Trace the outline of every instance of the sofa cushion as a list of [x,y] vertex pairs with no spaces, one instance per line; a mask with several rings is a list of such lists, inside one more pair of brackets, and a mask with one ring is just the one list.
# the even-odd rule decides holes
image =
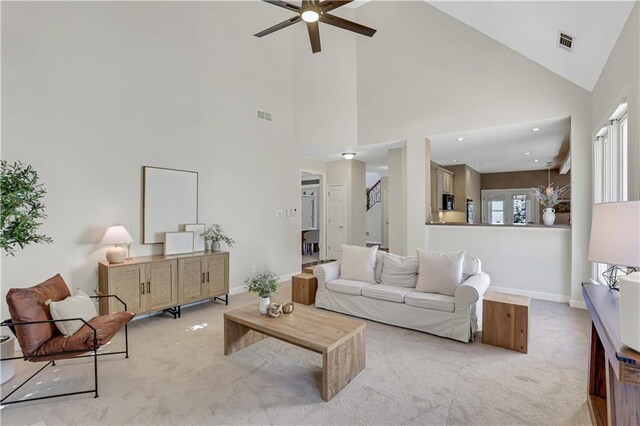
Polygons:
[[341,279],[337,279],[326,283],[327,289],[334,292],[353,295],[361,295],[361,289],[370,285],[369,283],[361,281]]
[[340,276],[341,279],[349,280],[362,281],[370,283],[375,283],[375,270],[377,246],[371,247],[362,247],[342,244],[342,260]]
[[380,284],[381,285],[368,286],[362,288],[362,296],[386,301],[400,303],[404,303],[405,297],[406,294],[410,293],[413,289],[399,287],[395,286],[391,286]]
[[[16,323],[52,320],[49,307],[45,305],[47,300],[60,301],[70,296],[69,290],[61,275],[58,274],[37,285],[29,288],[10,289],[6,297],[7,305],[13,322]],[[23,326],[15,326],[16,336],[24,355],[28,356],[36,352],[39,347],[54,337],[61,334],[54,323],[40,323]]]
[[380,283],[384,285],[400,287],[415,288],[417,279],[418,267],[418,262],[417,257],[406,257],[393,254],[388,254],[384,257]]
[[478,274],[483,271],[481,269],[481,261],[476,257],[466,256],[463,265],[463,273],[462,282],[466,281],[470,276]]
[[381,279],[381,275],[383,266],[384,257],[388,254],[382,251],[377,251],[376,254],[376,261],[374,274],[374,278],[376,283],[380,283]]
[[422,292],[427,292],[436,293],[453,296],[457,287],[462,283],[462,272],[465,255],[464,251],[449,253],[445,253],[427,252],[419,249],[417,250],[419,265],[419,275],[416,290]]
[[427,293],[415,291],[412,291],[405,296],[405,304],[410,306],[446,312],[454,312],[455,308],[454,297],[435,293]]

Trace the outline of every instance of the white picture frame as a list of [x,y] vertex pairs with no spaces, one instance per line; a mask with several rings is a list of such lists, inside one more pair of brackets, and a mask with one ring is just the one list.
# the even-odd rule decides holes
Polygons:
[[166,232],[180,231],[180,224],[198,224],[198,172],[145,166],[143,170],[143,244],[150,244],[163,243]]
[[166,232],[164,239],[164,256],[189,253],[193,252],[194,232]]
[[193,252],[198,252],[205,251],[205,239],[201,234],[205,233],[206,224],[184,224],[184,231],[189,232],[193,232],[194,236],[193,245]]

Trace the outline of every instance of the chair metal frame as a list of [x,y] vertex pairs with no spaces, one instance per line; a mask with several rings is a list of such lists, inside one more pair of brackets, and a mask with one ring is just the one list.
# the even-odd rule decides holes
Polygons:
[[[129,358],[128,331],[128,324],[124,325],[125,337],[125,350],[105,353],[98,353],[97,336],[97,329],[82,318],[69,318],[71,319],[49,320],[17,323],[7,322],[0,323],[0,326],[8,326],[15,335],[13,327],[20,326],[43,323],[51,323],[80,320],[93,331],[93,351],[81,350],[57,352],[44,355],[26,356],[22,356],[5,358],[0,358],[0,362],[22,359],[26,361],[39,358],[47,358],[58,355],[67,355],[77,353],[82,355],[60,359],[73,359],[89,357],[93,358],[94,368],[94,385],[93,389],[51,395],[33,398],[25,398],[13,401],[5,401],[12,395],[50,365],[55,365],[55,360],[50,360],[42,367],[8,394],[0,399],[0,405],[5,405],[31,401],[89,393],[94,393],[94,398],[98,398],[98,372],[97,357],[109,355],[125,354],[125,358]],[[124,307],[124,311],[128,310],[125,302],[116,295],[94,295],[89,298],[98,299],[102,297],[111,297],[117,299]]]

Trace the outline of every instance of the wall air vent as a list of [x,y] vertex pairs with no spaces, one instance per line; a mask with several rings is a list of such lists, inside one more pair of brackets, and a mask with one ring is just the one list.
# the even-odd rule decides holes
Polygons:
[[270,122],[274,119],[273,118],[272,113],[266,112],[261,110],[257,110],[257,118],[260,120]]
[[569,51],[572,51],[575,38],[572,36],[564,32],[560,31],[558,33],[558,46]]

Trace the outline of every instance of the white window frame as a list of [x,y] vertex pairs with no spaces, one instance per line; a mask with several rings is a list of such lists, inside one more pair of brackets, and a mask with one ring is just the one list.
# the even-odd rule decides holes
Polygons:
[[[605,125],[595,134],[593,142],[593,178],[592,187],[594,204],[605,202],[628,201],[628,115],[626,102],[622,102],[616,109]],[[592,262],[592,281],[606,284],[601,275],[610,265]]]

